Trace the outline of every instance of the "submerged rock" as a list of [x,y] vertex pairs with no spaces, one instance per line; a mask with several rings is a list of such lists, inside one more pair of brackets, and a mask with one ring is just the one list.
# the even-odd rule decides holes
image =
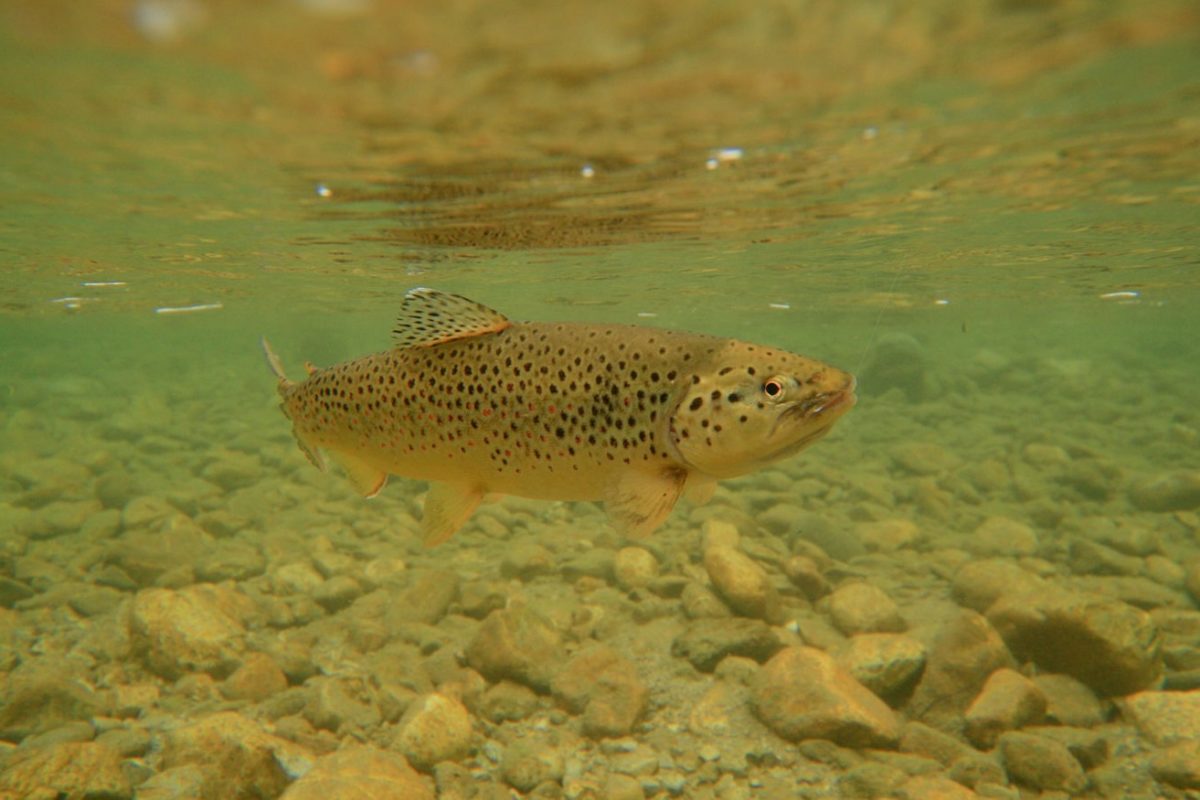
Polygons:
[[907,629],[907,625],[901,616],[897,604],[884,592],[872,584],[856,581],[839,586],[827,597],[828,610],[833,623],[840,631],[848,636],[866,633],[897,633]]
[[928,370],[927,357],[923,346],[911,335],[895,332],[882,335],[873,347],[869,357],[859,375],[860,385],[864,393],[873,395],[882,394],[890,390],[899,390],[912,401],[919,401],[925,397],[928,386]]
[[129,626],[134,651],[148,669],[165,678],[174,680],[189,672],[199,671],[221,676],[229,674],[238,666],[245,630],[241,622],[233,616],[209,593],[200,591],[198,587],[189,587],[181,591],[165,589],[146,589],[137,594],[130,609]]
[[1103,695],[1122,695],[1150,687],[1160,680],[1163,670],[1158,629],[1148,614],[1125,603],[1093,595],[1071,592],[1055,588],[1047,588],[1040,591],[1007,595],[996,602],[988,611],[989,618],[1017,657],[1031,660],[1047,671],[1072,675]]
[[1141,692],[1122,699],[1118,704],[1123,717],[1134,724],[1142,735],[1152,743],[1160,746],[1171,745],[1183,741],[1200,741],[1200,689],[1183,692],[1171,692],[1151,691]]
[[470,714],[460,701],[450,696],[435,692],[424,696],[411,704],[398,724],[399,731],[395,737],[394,746],[401,751],[412,765],[423,771],[430,771],[438,762],[462,759],[469,753],[472,742],[472,727]]
[[1007,732],[999,738],[998,748],[1009,776],[1018,783],[1043,791],[1062,791],[1074,794],[1080,792],[1088,782],[1082,766],[1064,745],[1050,738],[1019,732]]
[[782,620],[781,600],[765,571],[758,563],[740,551],[728,545],[713,545],[704,552],[704,566],[717,592],[733,610],[742,615],[777,623]]
[[400,755],[369,746],[352,746],[320,758],[304,776],[290,786],[281,796],[281,800],[361,800],[366,797],[375,800],[434,800],[434,793],[423,778]]
[[107,800],[123,800],[134,797],[128,776],[122,769],[119,753],[98,742],[67,742],[40,747],[24,748],[14,754],[0,773],[0,796],[30,798],[103,798]]
[[311,762],[309,754],[297,745],[268,733],[256,722],[240,714],[226,711],[210,715],[165,734],[162,752],[162,764],[165,769],[193,764],[204,773],[204,796],[231,798],[273,797],[282,793],[294,775],[307,769]]
[[990,749],[1002,733],[1041,721],[1045,714],[1047,700],[1040,688],[1029,679],[1012,669],[1002,668],[993,673],[988,679],[980,693],[965,712],[965,735],[975,745],[982,750]]
[[844,668],[857,680],[885,701],[892,701],[901,696],[914,685],[925,665],[926,653],[924,645],[910,636],[888,633],[854,635],[832,653],[840,665]]
[[1200,508],[1200,470],[1172,472],[1148,478],[1134,483],[1129,490],[1129,497],[1134,506],[1142,510],[1163,512],[1172,511],[1180,511]]
[[775,733],[787,740],[826,739],[848,747],[895,747],[900,737],[900,724],[894,713],[878,698],[837,665],[833,658],[821,651],[808,647],[790,647],[781,651],[763,666],[752,683],[752,703],[755,714]]
[[765,661],[785,646],[770,627],[761,621],[741,618],[725,618],[721,619],[701,619],[690,624],[686,630],[673,641],[671,649],[672,655],[685,658],[700,672],[712,672],[723,658],[733,655],[748,657],[760,662]]

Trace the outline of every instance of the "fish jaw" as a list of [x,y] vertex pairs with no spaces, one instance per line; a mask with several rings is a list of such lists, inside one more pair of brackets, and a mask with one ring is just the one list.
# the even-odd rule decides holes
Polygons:
[[719,479],[749,474],[800,452],[827,434],[834,424],[856,404],[854,376],[813,359],[734,341],[713,365],[693,377],[693,384],[680,402],[671,418],[670,439],[681,461],[696,472]]

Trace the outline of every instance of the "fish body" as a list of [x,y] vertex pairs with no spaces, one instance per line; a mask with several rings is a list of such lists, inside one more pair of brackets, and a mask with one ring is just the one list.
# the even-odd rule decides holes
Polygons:
[[717,480],[748,473],[793,454],[819,438],[855,403],[853,377],[816,360],[759,345],[704,335],[627,325],[513,322],[497,312],[459,296],[422,288],[407,293],[393,348],[325,369],[312,369],[304,382],[289,382],[268,346],[267,357],[278,377],[282,405],[302,450],[322,469],[324,453],[343,466],[357,490],[368,497],[380,492],[390,474],[434,483],[426,499],[423,527],[426,544],[443,542],[465,522],[485,495],[510,494],[538,499],[603,501],[615,525],[632,537],[648,535],[664,520],[682,493],[700,502],[710,496]]

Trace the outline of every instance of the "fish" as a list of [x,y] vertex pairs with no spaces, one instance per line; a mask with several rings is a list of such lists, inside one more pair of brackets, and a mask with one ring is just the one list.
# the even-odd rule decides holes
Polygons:
[[447,541],[486,499],[507,495],[546,500],[602,502],[613,526],[631,540],[646,537],[662,524],[683,495],[696,504],[708,501],[719,481],[751,473],[792,456],[822,438],[856,402],[854,376],[820,361],[768,346],[702,334],[632,325],[572,322],[519,322],[461,295],[420,286],[405,293],[389,349],[326,368],[306,364],[307,378],[291,382],[265,336],[261,344],[299,448],[316,467],[326,470],[326,455],[343,469],[356,491],[367,498],[380,494],[390,475],[431,482],[424,503],[421,535],[427,547]]

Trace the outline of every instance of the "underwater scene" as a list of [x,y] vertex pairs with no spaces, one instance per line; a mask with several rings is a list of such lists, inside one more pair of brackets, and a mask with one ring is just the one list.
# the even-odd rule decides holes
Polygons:
[[0,0],[0,799],[573,800],[1200,798],[1200,6],[1189,0],[620,0],[609,4],[539,0]]

